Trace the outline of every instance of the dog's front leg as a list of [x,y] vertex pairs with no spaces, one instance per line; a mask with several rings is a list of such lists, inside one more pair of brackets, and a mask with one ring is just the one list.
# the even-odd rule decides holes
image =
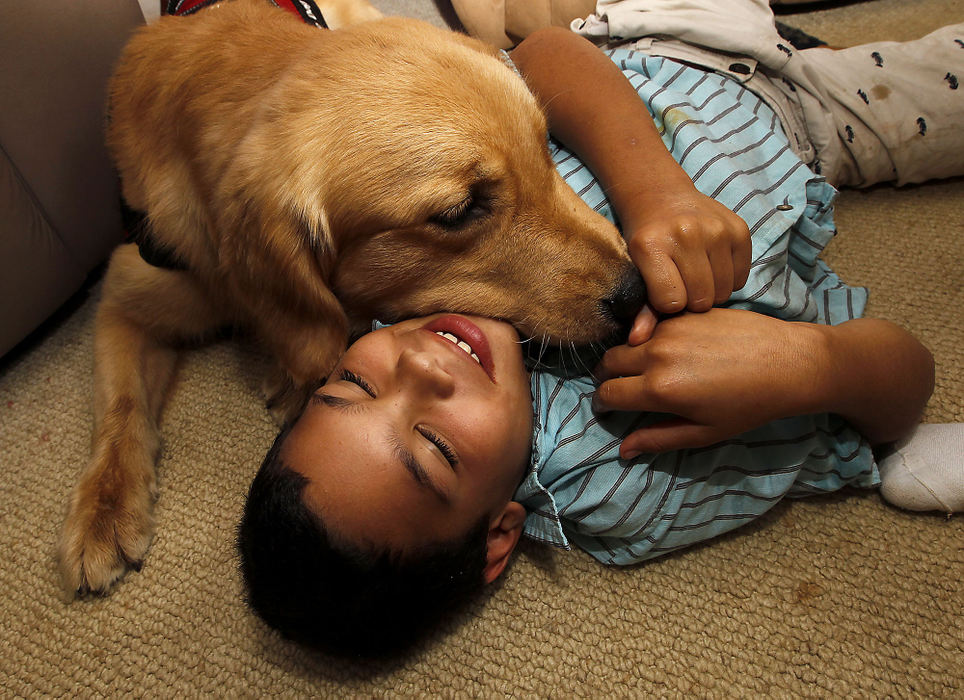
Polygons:
[[74,592],[105,592],[129,568],[139,568],[153,536],[153,504],[156,494],[155,464],[160,446],[158,424],[165,395],[174,375],[177,353],[172,343],[202,334],[224,323],[186,273],[154,268],[141,259],[134,244],[117,248],[110,262],[95,323],[94,429],[91,458],[73,491],[60,542],[60,561],[65,585]]
[[275,423],[281,427],[294,421],[300,414],[309,397],[310,385],[306,384],[296,384],[290,374],[280,365],[275,365],[266,373],[262,386],[262,391],[268,411]]

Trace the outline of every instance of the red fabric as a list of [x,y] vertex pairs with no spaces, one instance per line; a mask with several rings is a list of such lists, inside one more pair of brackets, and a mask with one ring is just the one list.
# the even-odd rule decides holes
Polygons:
[[[323,28],[328,28],[320,11],[313,0],[269,0],[275,5],[293,14],[306,23]],[[186,15],[195,13],[209,6],[217,4],[220,0],[168,0],[166,14],[177,15]]]

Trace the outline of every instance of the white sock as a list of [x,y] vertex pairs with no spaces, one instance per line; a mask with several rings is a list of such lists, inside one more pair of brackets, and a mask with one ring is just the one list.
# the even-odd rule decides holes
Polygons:
[[964,423],[922,424],[907,438],[895,444],[893,453],[889,453],[878,462],[881,479],[880,491],[884,500],[897,507],[917,511],[942,511],[949,514],[964,511]]

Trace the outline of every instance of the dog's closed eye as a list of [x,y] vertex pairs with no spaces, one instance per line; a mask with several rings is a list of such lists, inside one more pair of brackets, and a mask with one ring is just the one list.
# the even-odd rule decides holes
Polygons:
[[485,195],[470,194],[456,205],[447,209],[432,217],[431,221],[446,229],[458,229],[489,214],[491,210],[491,203]]

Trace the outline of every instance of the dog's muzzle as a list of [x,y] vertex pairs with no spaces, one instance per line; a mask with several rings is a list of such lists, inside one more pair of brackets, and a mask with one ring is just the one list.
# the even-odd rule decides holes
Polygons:
[[545,338],[524,344],[524,353],[529,368],[541,368],[560,373],[564,376],[589,375],[607,348],[625,342],[636,316],[646,302],[647,296],[644,282],[636,267],[630,263],[626,267],[611,295],[599,301],[601,315],[612,321],[615,327],[609,335],[600,338],[595,342],[578,345],[570,343],[549,341]]
[[636,316],[646,302],[647,296],[644,282],[637,268],[632,264],[627,264],[616,288],[611,296],[601,302],[605,313],[613,319],[619,326],[618,334],[625,339]]

